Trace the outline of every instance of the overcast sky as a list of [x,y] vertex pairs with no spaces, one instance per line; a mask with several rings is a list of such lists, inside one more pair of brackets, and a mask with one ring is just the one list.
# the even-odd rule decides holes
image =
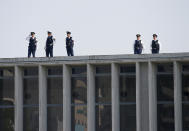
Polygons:
[[56,39],[56,43],[54,47],[54,56],[66,56],[65,41],[66,31],[68,30],[72,32],[73,39],[75,40],[75,45],[74,49],[75,55],[98,55],[121,54],[129,54],[133,53],[133,43],[135,39],[135,35],[140,32],[145,48],[144,53],[150,53],[150,43],[152,39],[152,33],[158,33],[162,46],[161,53],[178,52],[189,52],[189,40],[187,40],[189,36],[189,0],[0,0],[0,58],[15,57],[27,57],[28,43],[25,39],[31,31],[35,32],[39,42],[38,41],[36,56],[39,57],[45,56],[44,48],[47,35],[45,34],[48,30],[52,31],[54,36]]

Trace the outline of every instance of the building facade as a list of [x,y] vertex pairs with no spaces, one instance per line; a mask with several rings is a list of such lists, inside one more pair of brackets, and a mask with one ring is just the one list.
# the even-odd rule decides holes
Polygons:
[[189,131],[189,53],[174,53],[176,54],[138,55],[121,55],[99,56],[86,56],[66,57],[44,58],[16,58],[0,59],[0,131]]

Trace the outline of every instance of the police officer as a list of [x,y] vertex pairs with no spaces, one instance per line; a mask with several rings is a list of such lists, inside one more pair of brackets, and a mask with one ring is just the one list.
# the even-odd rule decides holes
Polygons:
[[136,35],[137,39],[136,41],[135,39],[134,46],[134,54],[141,54],[143,49],[143,44],[140,38],[142,36],[139,34]]
[[48,31],[47,33],[48,37],[47,36],[45,51],[46,49],[46,57],[49,57],[50,54],[50,57],[53,57],[53,47],[55,40],[52,35],[52,32]]
[[151,48],[152,54],[158,54],[160,49],[160,45],[158,40],[157,39],[158,35],[157,37],[157,34],[153,34],[153,39],[151,44]]
[[32,57],[31,56],[32,53],[33,57],[35,57],[36,48],[37,44],[37,40],[35,36],[35,32],[31,32],[31,34],[26,38],[29,42],[28,51],[28,58]]
[[74,47],[74,41],[71,36],[71,32],[67,31],[66,43],[67,55],[70,56],[74,56],[73,45]]

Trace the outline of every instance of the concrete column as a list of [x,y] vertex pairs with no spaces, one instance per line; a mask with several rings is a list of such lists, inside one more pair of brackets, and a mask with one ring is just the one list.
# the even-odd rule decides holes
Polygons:
[[141,93],[140,88],[140,64],[138,61],[136,64],[136,119],[137,131],[141,131],[141,98],[140,91]]
[[63,130],[66,131],[71,131],[71,70],[69,66],[67,65],[63,65]]
[[148,78],[149,94],[149,131],[157,131],[157,93],[156,78],[156,69],[155,64],[154,64],[150,62],[148,64],[149,69],[148,67],[149,71],[148,69]]
[[15,66],[15,131],[23,131],[23,83],[22,74],[22,70],[17,66]]
[[113,63],[112,62],[111,68],[111,72],[112,72],[111,76],[112,94],[112,131],[120,131],[120,110],[119,106],[120,108],[119,99],[119,66],[117,64]]
[[149,131],[149,104],[148,87],[148,63],[146,62],[137,62],[136,65],[136,104],[137,124],[137,131]]
[[87,89],[88,87],[87,94],[87,112],[88,120],[87,118],[88,127],[88,131],[95,131],[95,70],[93,66],[89,64],[87,64]]
[[175,61],[174,64],[174,101],[175,117],[175,131],[182,131],[182,94],[181,79],[181,65],[179,63]]
[[39,67],[39,131],[47,131],[47,84],[46,75],[46,71],[44,67],[40,66]]

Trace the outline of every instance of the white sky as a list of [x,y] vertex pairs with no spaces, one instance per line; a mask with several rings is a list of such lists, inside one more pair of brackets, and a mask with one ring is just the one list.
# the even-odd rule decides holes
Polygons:
[[38,46],[36,54],[37,57],[45,56],[44,48],[46,39],[46,33],[49,29],[53,34],[57,41],[54,47],[54,56],[66,56],[65,43],[65,32],[68,30],[72,32],[73,39],[75,40],[75,45],[74,49],[75,55],[97,55],[120,54],[128,54],[133,53],[133,43],[135,39],[135,35],[138,33],[142,34],[142,39],[145,44],[145,49],[144,53],[150,53],[150,43],[152,39],[152,34],[157,33],[162,44],[163,49],[161,51],[162,53],[173,52],[189,52],[189,39],[188,41],[189,33],[189,0],[0,0],[0,58],[15,57],[27,57],[28,44],[25,39],[31,31],[36,32],[36,36],[38,39]]

